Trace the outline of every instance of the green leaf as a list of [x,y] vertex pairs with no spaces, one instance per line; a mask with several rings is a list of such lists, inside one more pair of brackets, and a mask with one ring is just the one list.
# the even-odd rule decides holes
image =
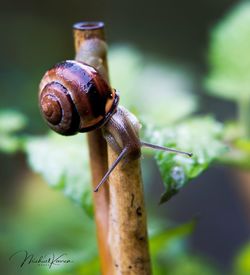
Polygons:
[[211,69],[210,73],[206,80],[206,85],[212,94],[225,98],[234,100],[238,100],[239,98],[249,100],[250,98],[250,57],[249,53],[250,37],[250,2],[248,0],[235,6],[212,31],[211,36],[211,42],[209,52],[209,61]]
[[[171,123],[180,119],[186,117],[196,110],[197,106],[197,101],[195,96],[191,93],[193,86],[192,76],[190,71],[175,64],[159,62],[147,54],[147,60],[141,52],[130,46],[116,46],[111,48],[109,58],[111,81],[113,87],[118,89],[120,93],[121,104],[137,115],[139,115],[148,122],[153,122],[158,125],[165,125],[166,122]],[[164,112],[165,116],[161,116]]]
[[166,269],[169,271],[168,272],[167,274],[176,275],[218,275],[224,274],[226,273],[221,273],[213,263],[204,258],[203,258],[199,255],[185,255],[181,257],[180,257],[176,260],[175,264],[168,263],[170,268]]
[[9,133],[16,132],[23,129],[26,126],[27,122],[26,118],[20,113],[16,111],[12,110],[1,110],[0,113],[0,133],[2,134],[6,133],[5,134]]
[[18,151],[22,148],[23,143],[21,138],[9,135],[4,135],[0,134],[0,151],[4,152],[2,153],[6,153],[10,154],[14,153]]
[[173,128],[165,128],[160,130],[156,130],[152,127],[149,126],[144,133],[144,139],[149,140],[153,143],[170,147],[184,151],[193,153],[192,158],[179,154],[173,154],[168,152],[154,151],[158,166],[160,170],[166,191],[161,198],[161,203],[165,202],[171,198],[175,194],[192,179],[196,177],[204,171],[211,163],[225,152],[227,151],[227,147],[221,141],[223,132],[222,125],[214,120],[212,117],[200,117],[191,119],[179,124]]
[[250,244],[249,242],[243,246],[236,257],[234,265],[235,274],[240,275],[245,275],[250,274]]
[[170,228],[166,230],[162,230],[159,232],[153,234],[150,238],[150,252],[152,256],[155,256],[163,250],[165,249],[168,244],[174,240],[178,240],[191,234],[195,228],[196,222],[194,219],[193,221],[186,223],[176,227]]
[[219,158],[219,162],[220,162],[224,165],[228,165],[241,168],[242,169],[249,169],[250,167],[250,140],[241,137],[241,127],[235,122],[230,121],[225,124],[224,129],[223,140],[228,144],[230,144],[230,151],[229,151],[225,154],[224,154]]
[[67,196],[77,203],[90,215],[92,215],[92,208],[90,176],[88,160],[88,153],[86,139],[82,135],[78,135],[70,137],[61,136],[51,132],[45,137],[31,138],[27,140],[26,149],[28,157],[28,161],[32,169],[42,175],[50,186],[60,190]]
[[18,136],[16,132],[20,131],[21,130],[25,127],[27,122],[25,117],[20,113],[16,111],[12,110],[1,110],[0,113],[0,151],[4,152],[5,153],[13,153],[21,149],[22,149],[24,141],[22,137]]
[[152,264],[153,274],[158,275],[167,274],[184,275],[201,275],[199,274],[215,275],[220,274],[216,268],[209,262],[205,259],[197,255],[193,255],[188,248],[188,237],[194,232],[197,222],[196,218],[186,223],[163,230],[163,225],[158,224],[158,230],[151,234],[149,239],[150,247],[150,252]]

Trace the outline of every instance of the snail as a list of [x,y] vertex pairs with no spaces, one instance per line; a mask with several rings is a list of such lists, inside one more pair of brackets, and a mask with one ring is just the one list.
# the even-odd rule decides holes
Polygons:
[[39,90],[39,103],[41,112],[49,127],[58,133],[64,135],[73,135],[79,132],[86,132],[101,128],[105,139],[118,156],[100,182],[97,186],[94,191],[97,192],[101,185],[106,181],[108,177],[120,161],[123,160],[125,166],[126,162],[140,158],[142,146],[149,147],[155,149],[179,153],[191,156],[193,154],[145,142],[140,140],[139,135],[140,124],[135,116],[122,106],[118,106],[119,96],[116,90],[112,88],[95,68],[84,63],[72,60],[68,60],[57,64],[45,73],[40,83]]

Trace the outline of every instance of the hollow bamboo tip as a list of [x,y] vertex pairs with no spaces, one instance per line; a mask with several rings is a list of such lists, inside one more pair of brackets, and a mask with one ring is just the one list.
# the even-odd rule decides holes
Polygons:
[[75,49],[77,53],[79,49],[79,48],[84,41],[90,39],[97,38],[101,40],[105,41],[104,24],[103,22],[79,22],[73,25],[74,43],[75,41]]
[[98,71],[107,82],[109,82],[108,70],[107,57],[107,44],[105,39],[104,24],[103,22],[80,22],[73,25],[74,42],[75,46],[76,55],[75,60],[80,61],[92,66]]

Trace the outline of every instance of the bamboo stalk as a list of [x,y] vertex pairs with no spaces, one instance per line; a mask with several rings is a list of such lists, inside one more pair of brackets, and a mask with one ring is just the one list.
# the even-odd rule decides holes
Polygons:
[[[107,184],[94,195],[95,216],[101,262],[102,274],[106,275],[121,274],[138,274],[143,275],[151,274],[151,270],[148,244],[146,214],[143,192],[140,164],[140,160],[128,162],[124,168],[119,164],[109,178],[109,185]],[[108,75],[106,53],[106,47],[102,23],[96,22],[92,23],[81,23],[74,25],[74,33],[76,53],[76,59],[94,66],[108,81]],[[117,159],[117,155],[108,145],[108,158],[107,155],[107,144],[103,138],[100,129],[89,133],[88,138],[93,184],[94,188],[108,169],[108,163],[110,165]],[[91,44],[96,38],[100,42]]]
[[[109,233],[109,241],[111,245],[111,252],[115,269],[115,274],[123,274],[146,275],[151,274],[150,258],[149,254],[147,230],[146,212],[145,208],[141,173],[140,164],[140,160],[135,160],[128,163],[123,168],[122,163],[117,166],[109,178],[110,198],[110,210]],[[108,154],[109,164],[111,165],[118,155],[108,146]]]
[[[78,23],[74,25],[74,36],[76,55],[76,60],[84,62],[95,67],[101,71],[104,77],[108,80],[108,71],[106,54],[106,46],[104,32],[104,24],[100,22],[95,22],[91,23],[85,22],[83,23]],[[108,243],[108,235],[109,203],[109,187],[108,185],[97,193],[93,193],[95,217],[97,235],[101,267],[102,274],[106,275],[110,275],[114,274],[113,271],[112,261]],[[89,154],[92,177],[92,182],[93,190],[100,181],[105,173],[108,169],[107,154],[107,145],[105,139],[103,138],[101,130],[96,130],[88,133],[88,140]],[[99,43],[92,44],[93,40]],[[101,45],[100,49],[97,45]]]

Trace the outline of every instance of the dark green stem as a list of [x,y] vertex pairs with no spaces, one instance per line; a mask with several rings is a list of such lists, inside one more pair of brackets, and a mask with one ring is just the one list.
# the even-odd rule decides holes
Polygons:
[[240,128],[241,126],[242,136],[245,138],[250,139],[250,99],[246,98],[247,99],[240,99],[238,103],[239,120]]

